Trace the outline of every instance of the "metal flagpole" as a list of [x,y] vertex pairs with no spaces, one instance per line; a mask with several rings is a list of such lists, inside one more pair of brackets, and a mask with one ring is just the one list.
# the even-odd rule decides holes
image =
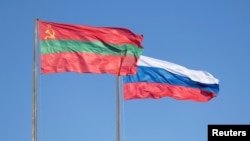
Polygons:
[[37,28],[37,23],[38,19],[35,19],[34,24],[35,22],[34,27],[35,27],[34,30],[34,51],[33,54],[34,52],[33,60],[34,58],[33,62],[34,60],[33,69],[33,88],[32,105],[32,141],[37,141],[37,31],[38,33]]
[[116,141],[120,141],[121,137],[120,132],[120,87],[119,80],[119,76],[116,76],[116,85],[117,89],[116,87],[117,92],[116,101],[116,125],[117,123],[116,128]]

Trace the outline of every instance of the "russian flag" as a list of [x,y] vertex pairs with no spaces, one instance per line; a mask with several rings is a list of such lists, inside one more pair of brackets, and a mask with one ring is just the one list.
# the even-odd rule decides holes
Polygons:
[[152,98],[157,99],[164,97],[169,97],[174,98],[180,100],[190,100],[200,102],[206,102],[217,96],[219,89],[219,80],[214,77],[209,73],[205,71],[186,69],[188,68],[173,63],[157,59],[144,56],[140,56],[138,63],[137,74],[135,75],[123,76],[123,86],[124,98],[125,100],[138,99]]

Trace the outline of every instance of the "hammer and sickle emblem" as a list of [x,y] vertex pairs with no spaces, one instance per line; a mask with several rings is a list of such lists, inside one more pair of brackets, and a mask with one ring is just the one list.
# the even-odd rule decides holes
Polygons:
[[45,39],[55,39],[55,33],[53,29],[52,30],[51,25],[48,25],[48,29],[45,31],[45,35],[46,33]]

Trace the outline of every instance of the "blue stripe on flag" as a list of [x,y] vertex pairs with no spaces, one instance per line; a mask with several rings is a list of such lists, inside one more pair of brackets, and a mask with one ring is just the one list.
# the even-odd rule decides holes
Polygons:
[[129,83],[144,82],[157,83],[175,85],[184,86],[194,88],[196,88],[211,92],[218,94],[219,90],[219,85],[217,84],[206,84],[194,81],[187,77],[172,73],[166,70],[161,68],[151,67],[142,66],[138,66],[137,74],[136,75],[126,76],[123,77],[124,83]]

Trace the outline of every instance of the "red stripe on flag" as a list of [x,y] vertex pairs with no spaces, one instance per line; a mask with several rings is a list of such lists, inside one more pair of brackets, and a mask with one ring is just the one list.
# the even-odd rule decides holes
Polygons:
[[137,69],[136,63],[138,58],[134,56],[122,56],[104,55],[89,53],[64,52],[62,53],[46,54],[42,54],[41,57],[41,73],[44,74],[52,73],[65,72],[69,72],[90,73],[98,73],[100,74],[105,73],[109,73],[117,75],[126,75],[135,74]]
[[80,25],[69,24],[57,23],[51,22],[39,21],[39,30],[40,40],[69,40],[90,41],[100,41],[104,42],[108,44],[114,44],[118,45],[127,44],[132,44],[142,48],[142,45],[143,35],[139,35],[134,33],[128,29],[124,28],[108,27],[99,27]]
[[125,100],[138,99],[142,99],[149,98],[158,99],[164,97],[169,97],[174,98],[180,100],[191,100],[199,102],[206,102],[210,100],[214,97],[216,96],[216,94],[198,89],[188,87],[172,85],[155,83],[137,82],[139,83],[125,83],[124,86],[123,90],[124,92],[124,98]]

